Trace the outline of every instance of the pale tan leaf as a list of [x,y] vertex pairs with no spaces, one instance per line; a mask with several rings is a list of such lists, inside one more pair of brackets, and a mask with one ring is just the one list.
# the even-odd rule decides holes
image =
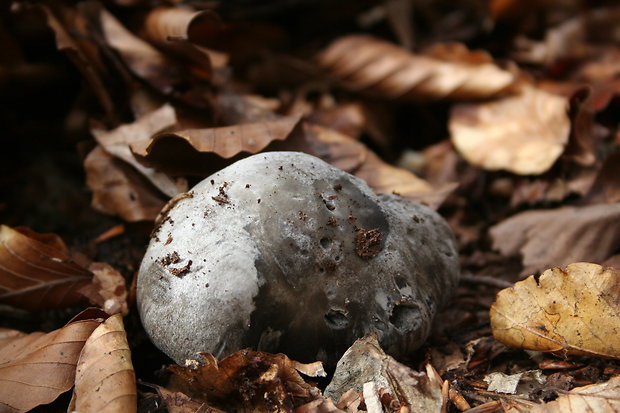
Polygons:
[[91,204],[95,210],[112,215],[118,215],[127,221],[132,222],[144,220],[153,220],[157,215],[166,202],[155,189],[150,187],[149,183],[130,166],[108,154],[101,146],[97,146],[89,153],[84,162],[88,187],[93,193]]
[[156,135],[151,141],[138,142],[131,145],[131,149],[139,160],[145,164],[155,166],[161,170],[174,174],[208,175],[245,156],[267,150],[271,144],[287,139],[299,122],[299,117],[293,116],[270,121],[266,121],[223,127],[184,130]]
[[531,413],[578,413],[585,412],[608,413],[616,413],[620,412],[620,376],[616,376],[605,382],[576,388],[562,395],[555,400],[531,409]]
[[523,86],[520,94],[491,102],[460,104],[453,107],[449,122],[449,127],[452,141],[459,152],[468,162],[488,170],[505,170],[522,175],[540,174],[550,169],[562,153],[568,141],[570,126],[570,122],[567,113],[567,99],[537,89],[531,86]]
[[87,319],[71,322],[62,328],[48,333],[37,332],[29,334],[18,334],[13,332],[10,336],[0,342],[0,401],[0,412],[25,412],[39,405],[50,403],[73,386],[76,367],[80,353],[87,339],[100,323],[102,319]]
[[61,240],[52,234],[37,234],[29,230],[18,228],[14,229],[1,224],[0,229],[0,302],[29,310],[37,310],[68,307],[84,301],[78,290],[91,282],[92,273],[73,261]]
[[620,271],[589,263],[573,263],[564,268],[555,267],[544,272],[538,280],[532,276],[499,293],[490,311],[491,326],[494,337],[499,341],[510,346],[539,351],[620,359],[620,342],[617,338],[620,327]]
[[573,262],[586,261],[601,263],[615,252],[620,246],[620,203],[576,207],[565,207],[549,210],[532,210],[520,213],[509,218],[492,227],[490,233],[493,243],[493,248],[498,249],[505,257],[521,254],[525,273],[533,273],[556,265],[563,266]]
[[339,84],[350,90],[367,92],[389,99],[467,99],[486,98],[497,95],[507,89],[514,81],[514,75],[489,62],[473,62],[468,61],[448,62],[431,57],[413,54],[403,48],[383,40],[363,35],[351,35],[335,40],[318,57],[319,64],[329,70],[330,74],[339,80]]
[[121,315],[117,314],[110,317],[103,323],[96,328],[86,342],[80,355],[76,370],[74,396],[75,410],[81,412],[113,413],[118,412],[129,413],[137,411],[136,378],[131,360],[131,356]]
[[133,167],[163,193],[170,197],[187,190],[186,182],[182,182],[176,181],[164,174],[152,168],[148,168],[139,163],[132,154],[129,146],[131,143],[148,140],[156,133],[177,123],[175,109],[167,103],[160,108],[140,117],[134,122],[130,124],[124,124],[112,130],[107,131],[96,129],[92,130],[93,135],[99,144],[104,148],[106,152],[125,162]]
[[129,307],[127,301],[128,294],[124,277],[116,270],[107,263],[94,262],[90,264],[88,269],[94,274],[92,283],[82,288],[79,292],[88,298],[91,303],[97,305],[107,313],[111,315],[119,313],[126,316],[129,312]]

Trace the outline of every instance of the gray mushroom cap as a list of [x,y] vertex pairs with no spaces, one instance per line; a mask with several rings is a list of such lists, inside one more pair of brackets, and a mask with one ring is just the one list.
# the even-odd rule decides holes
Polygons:
[[138,307],[144,328],[155,345],[181,365],[202,350],[221,357],[246,347],[272,352],[285,352],[289,357],[305,362],[320,360],[333,364],[356,339],[375,331],[385,351],[397,357],[418,348],[427,338],[435,312],[450,296],[458,281],[459,268],[453,233],[443,219],[429,208],[393,195],[377,195],[361,180],[310,155],[294,152],[269,152],[245,158],[203,180],[187,194],[165,208],[140,267],[137,288]]

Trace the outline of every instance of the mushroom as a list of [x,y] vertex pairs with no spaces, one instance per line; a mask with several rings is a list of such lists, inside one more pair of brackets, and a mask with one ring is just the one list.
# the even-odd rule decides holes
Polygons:
[[144,328],[156,346],[180,364],[196,357],[196,352],[209,352],[220,358],[245,347],[272,352],[283,352],[299,361],[321,360],[332,366],[357,338],[375,331],[385,351],[399,358],[419,347],[427,338],[435,312],[448,300],[458,281],[459,267],[453,234],[444,220],[429,208],[393,195],[377,195],[361,180],[310,155],[294,152],[270,152],[247,157],[208,177],[187,193],[171,201],[162,211],[139,271],[137,290],[138,308]]

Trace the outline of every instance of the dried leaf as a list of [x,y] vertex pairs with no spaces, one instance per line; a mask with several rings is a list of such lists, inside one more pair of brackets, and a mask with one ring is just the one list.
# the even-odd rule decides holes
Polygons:
[[462,104],[453,107],[449,122],[449,127],[452,141],[459,152],[468,162],[488,170],[505,170],[521,175],[540,174],[548,170],[561,155],[568,141],[570,124],[567,114],[567,102],[566,98],[550,94],[530,86],[524,86],[519,94],[488,103]]
[[331,399],[327,399],[322,397],[317,399],[298,407],[294,411],[294,413],[344,413],[344,411],[340,409],[335,405]]
[[164,402],[169,413],[195,413],[200,412],[225,413],[221,410],[202,402],[199,402],[180,392],[174,392],[162,387],[158,386],[156,388],[160,397]]
[[337,365],[332,381],[326,388],[324,393],[326,397],[337,399],[351,388],[358,393],[363,391],[366,399],[365,383],[375,383],[376,390],[383,389],[383,394],[389,394],[400,405],[409,407],[410,411],[431,412],[437,412],[441,410],[442,401],[441,387],[434,385],[430,378],[423,372],[417,372],[398,362],[382,350],[377,340],[376,334],[369,334],[358,340],[347,350]]
[[552,210],[532,210],[520,213],[501,222],[490,229],[490,234],[493,241],[493,248],[500,250],[504,256],[513,256],[521,254],[525,273],[532,273],[555,265],[563,266],[573,262],[586,261],[601,263],[615,252],[620,246],[620,203],[576,207],[564,207]]
[[457,62],[447,62],[431,57],[413,54],[405,49],[385,41],[364,35],[351,35],[335,40],[318,57],[319,64],[328,69],[331,74],[339,80],[339,84],[350,90],[368,92],[389,99],[475,99],[492,97],[506,90],[514,81],[514,75],[487,61],[473,63],[465,59]]
[[137,411],[136,379],[131,360],[131,355],[121,315],[117,314],[110,317],[95,329],[85,343],[77,364],[75,379],[75,386],[71,409],[80,412],[125,412],[129,413]]
[[87,297],[91,303],[100,306],[106,313],[111,315],[119,313],[126,316],[129,312],[129,308],[127,302],[127,296],[128,294],[124,277],[110,265],[103,263],[94,262],[88,268],[94,275],[92,283],[82,288],[79,292]]
[[176,175],[188,174],[206,176],[245,156],[263,151],[268,151],[277,142],[287,139],[299,122],[299,117],[285,117],[280,119],[225,127],[183,130],[172,133],[164,133],[154,136],[151,141],[143,141],[131,144],[131,148],[137,158],[146,165],[154,166],[163,171]]
[[[209,353],[200,353],[203,358],[202,362],[188,360],[186,367],[174,366],[169,367],[175,376],[184,382],[188,389],[183,392],[208,402],[217,401],[230,404],[229,408],[240,409],[250,409],[255,412],[270,411],[289,411],[294,406],[302,402],[307,402],[315,398],[319,394],[318,390],[305,382],[298,373],[296,369],[300,364],[289,359],[283,354],[274,354],[245,350],[234,353],[219,362]],[[303,368],[313,370],[314,366],[307,366]]]
[[530,370],[508,375],[501,372],[493,372],[488,374],[484,377],[484,381],[489,384],[487,391],[510,394],[517,394],[523,397],[528,397],[530,393],[542,384],[546,383],[546,376],[543,375],[541,370]]
[[2,340],[0,350],[0,410],[4,412],[25,412],[39,405],[50,403],[73,386],[76,366],[78,362],[78,358],[87,339],[100,323],[102,319],[88,319],[71,322],[62,328],[48,333],[37,332],[29,334],[19,334],[11,333],[12,337],[8,340]]
[[152,168],[148,168],[137,162],[129,147],[131,143],[148,140],[156,133],[177,123],[175,109],[167,103],[160,108],[140,117],[134,123],[122,125],[110,131],[106,131],[94,129],[92,132],[98,142],[105,150],[109,154],[117,158],[122,160],[133,167],[152,183],[155,187],[168,196],[172,197],[179,193],[187,190],[187,186],[186,182],[175,180],[164,174]]
[[15,229],[2,225],[0,229],[0,302],[32,311],[45,309],[64,308],[78,304],[83,301],[83,297],[78,293],[79,289],[91,282],[92,274],[87,269],[75,263],[69,255],[61,240],[52,234],[37,234],[29,230]]
[[212,62],[214,67],[222,67],[227,64],[228,58],[225,54],[201,47],[203,38],[222,24],[219,16],[210,10],[196,11],[187,7],[178,6],[176,7],[157,7],[149,12],[144,23],[144,28],[147,38],[159,47],[175,55],[191,59],[205,71],[203,77],[211,78]]
[[620,202],[620,168],[618,167],[620,164],[620,151],[616,151],[608,156],[603,163],[591,187],[589,192],[586,197],[590,203],[616,203]]
[[491,325],[494,337],[506,345],[530,350],[620,359],[620,343],[617,339],[617,333],[620,329],[620,287],[620,271],[589,263],[574,263],[565,268],[555,267],[544,272],[538,280],[532,276],[499,293],[490,311]]
[[184,79],[185,74],[180,66],[145,41],[137,37],[127,29],[109,12],[102,8],[98,11],[102,34],[110,47],[118,52],[131,71],[137,76],[143,79],[165,95],[173,94]]
[[616,376],[606,382],[575,388],[570,391],[565,393],[553,401],[533,408],[530,413],[572,413],[585,412],[608,413],[616,413],[620,412],[620,399],[618,395],[620,392],[620,376]]
[[132,167],[108,154],[101,146],[97,146],[89,153],[84,162],[88,185],[93,194],[91,205],[95,210],[112,215],[118,215],[127,221],[132,222],[144,220],[153,220],[166,202]]

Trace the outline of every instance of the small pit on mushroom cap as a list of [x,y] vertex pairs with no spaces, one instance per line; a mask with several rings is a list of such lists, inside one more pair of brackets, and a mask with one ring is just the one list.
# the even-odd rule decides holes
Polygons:
[[[448,299],[458,280],[458,261],[452,233],[446,223],[430,209],[392,195],[377,196],[360,180],[309,155],[292,152],[274,152],[250,156],[209,177],[192,189],[193,196],[180,199],[165,213],[157,232],[170,235],[166,240],[152,239],[140,268],[138,280],[138,307],[145,329],[155,344],[180,364],[200,350],[221,357],[245,347],[284,354],[306,363],[320,359],[332,366],[354,340],[370,332],[376,332],[385,350],[394,355],[405,354],[423,344],[435,312]],[[413,217],[417,217],[414,230],[409,232]]]

